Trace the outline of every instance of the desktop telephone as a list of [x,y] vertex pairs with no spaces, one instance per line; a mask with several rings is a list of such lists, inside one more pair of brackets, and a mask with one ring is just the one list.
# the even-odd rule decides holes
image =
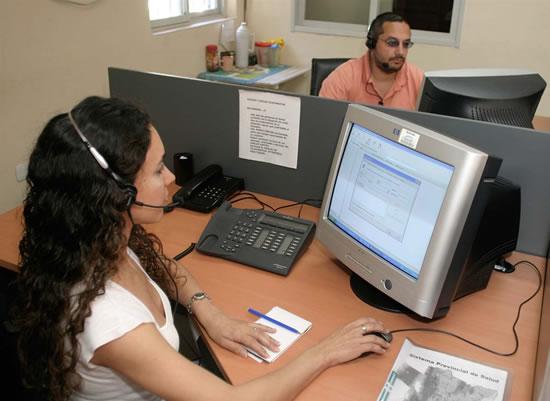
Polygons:
[[173,202],[180,202],[181,207],[201,212],[208,212],[221,204],[227,197],[244,188],[244,183],[243,179],[223,175],[222,168],[218,165],[212,164],[200,171],[182,186],[173,197]]
[[211,218],[207,226],[198,240],[196,249],[201,252],[252,266],[275,273],[286,276],[295,262],[311,242],[316,226],[313,222],[298,218],[256,209],[243,209],[233,208],[229,202],[224,202]]

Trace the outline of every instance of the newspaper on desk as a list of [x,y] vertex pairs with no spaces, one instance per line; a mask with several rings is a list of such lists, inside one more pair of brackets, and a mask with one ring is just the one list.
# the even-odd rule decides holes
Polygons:
[[508,395],[507,386],[510,373],[503,369],[496,368],[440,352],[417,346],[406,338],[379,396],[377,401],[500,401],[504,401]]

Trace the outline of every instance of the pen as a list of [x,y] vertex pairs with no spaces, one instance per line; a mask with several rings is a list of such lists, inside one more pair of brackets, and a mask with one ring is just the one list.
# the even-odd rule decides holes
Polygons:
[[256,316],[264,319],[287,330],[297,334],[300,334],[300,332],[294,328],[287,325],[262,313],[252,308],[248,308],[248,312]]

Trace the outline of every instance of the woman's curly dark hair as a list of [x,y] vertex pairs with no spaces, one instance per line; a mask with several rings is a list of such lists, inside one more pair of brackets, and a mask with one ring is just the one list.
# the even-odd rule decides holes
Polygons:
[[[27,178],[28,190],[24,204],[24,233],[19,245],[20,255],[20,273],[18,279],[18,299],[12,316],[15,327],[18,331],[18,350],[25,385],[53,400],[67,400],[80,381],[75,369],[79,356],[77,335],[83,331],[86,318],[91,314],[90,304],[96,297],[104,292],[106,281],[115,274],[120,257],[127,245],[135,251],[148,274],[164,288],[168,289],[172,279],[168,272],[173,262],[164,256],[160,240],[138,225],[134,225],[129,239],[124,235],[126,195],[94,159],[75,130],[65,113],[51,119],[40,135],[30,157]],[[128,182],[133,183],[144,160],[151,141],[151,119],[145,112],[126,102],[112,98],[88,97],[77,105],[71,113],[76,123],[88,140],[105,158],[113,171]]]

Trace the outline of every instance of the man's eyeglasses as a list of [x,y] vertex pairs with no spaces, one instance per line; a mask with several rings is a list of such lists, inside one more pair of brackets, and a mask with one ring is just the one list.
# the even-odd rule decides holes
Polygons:
[[411,48],[414,44],[415,43],[410,40],[404,40],[401,42],[398,39],[394,38],[389,38],[385,40],[384,39],[385,44],[389,47],[394,48],[399,47],[400,43],[401,43],[403,47],[407,49]]

